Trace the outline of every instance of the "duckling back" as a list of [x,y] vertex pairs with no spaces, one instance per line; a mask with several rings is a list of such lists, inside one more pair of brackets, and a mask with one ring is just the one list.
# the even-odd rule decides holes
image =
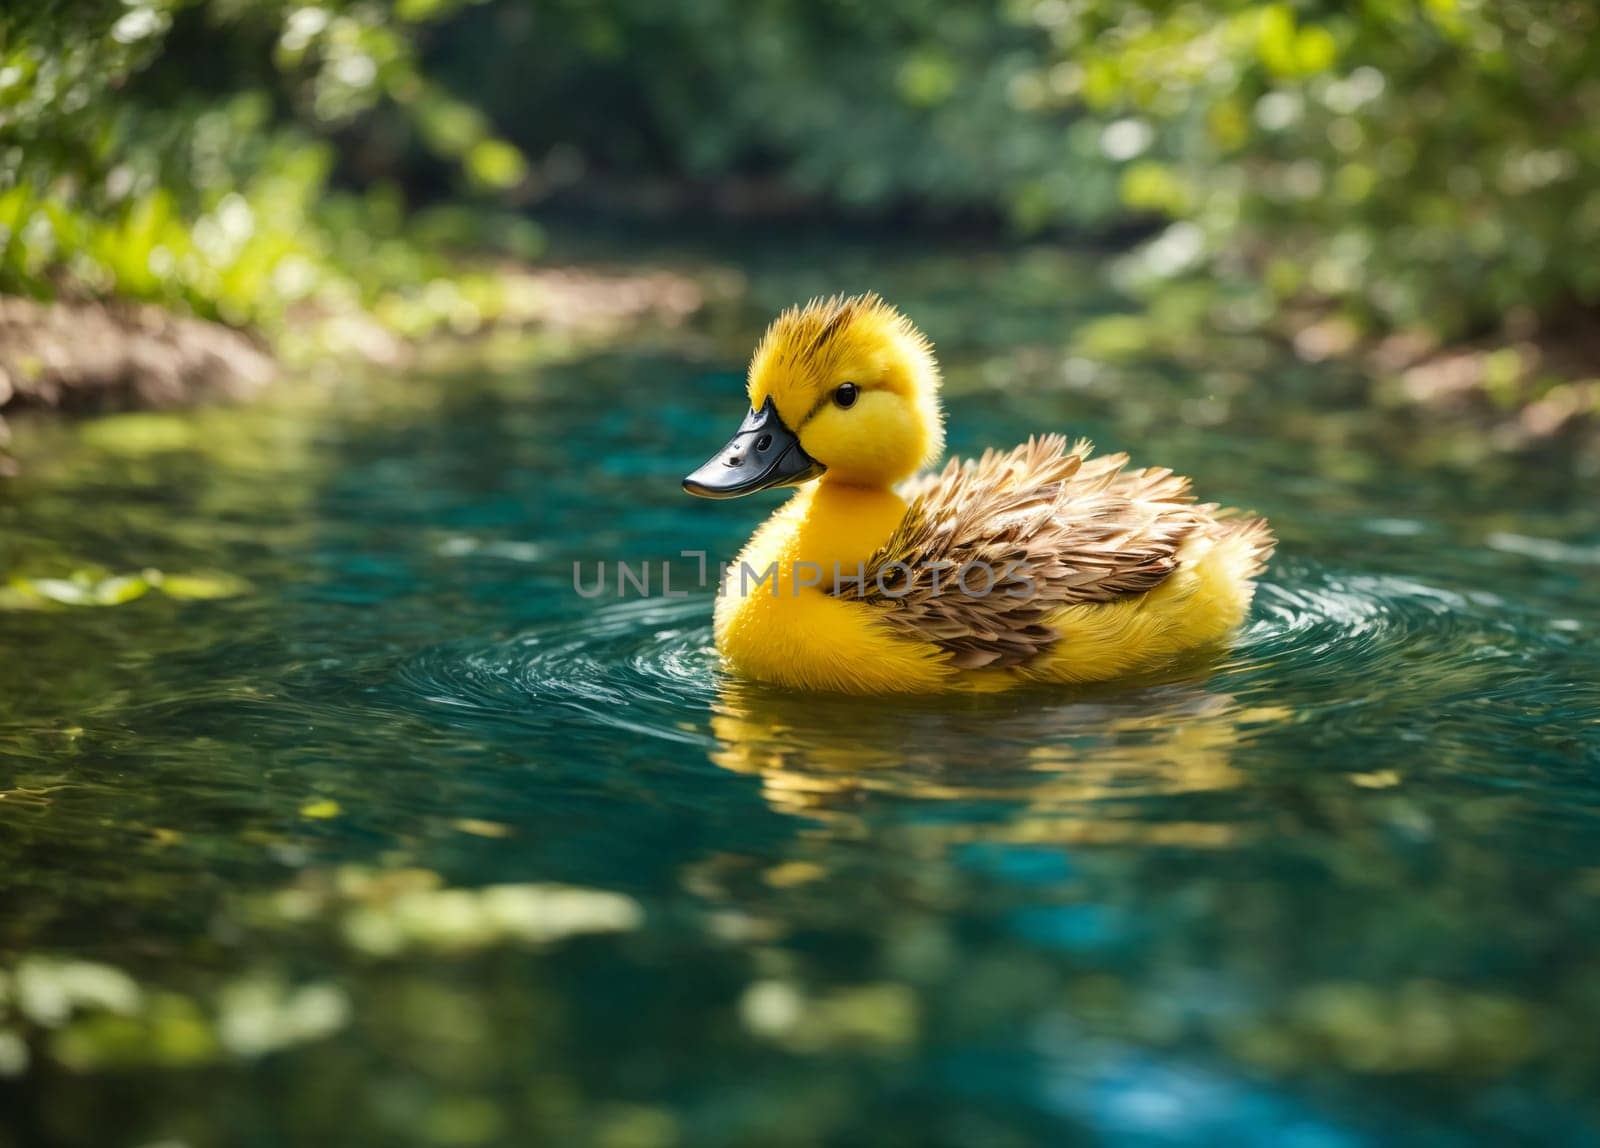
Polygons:
[[[870,579],[838,591],[872,609],[886,628],[941,649],[949,667],[972,674],[1017,681],[1099,681],[1154,668],[1186,652],[1221,642],[1248,614],[1255,579],[1275,544],[1265,521],[1195,502],[1187,479],[1161,468],[1127,470],[1123,454],[1091,458],[1092,446],[1046,435],[1006,453],[990,452],[977,462],[955,463],[917,485],[902,524],[869,564]],[[977,568],[981,574],[967,579],[958,572]]]
[[1022,668],[1023,676],[1036,681],[1094,682],[1155,669],[1188,653],[1222,644],[1246,619],[1254,596],[1255,581],[1276,543],[1265,521],[1259,518],[1212,519],[1185,539],[1176,550],[1174,571],[1151,591],[1105,603],[1084,603],[1062,608],[1048,623],[1059,636],[1045,656]]

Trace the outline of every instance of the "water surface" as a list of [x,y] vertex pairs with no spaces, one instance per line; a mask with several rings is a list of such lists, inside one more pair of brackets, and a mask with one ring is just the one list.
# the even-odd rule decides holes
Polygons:
[[[1600,652],[1600,526],[1592,475],[1559,451],[1514,458],[1361,405],[1358,380],[1226,332],[1188,350],[1140,346],[1139,308],[1106,288],[1098,259],[1047,252],[916,254],[835,246],[805,256],[742,252],[749,303],[686,331],[646,333],[520,366],[289,386],[260,407],[24,425],[24,474],[0,494],[0,881],[0,1144],[869,1145],[1600,1143]],[[710,590],[678,598],[574,594],[571,564],[730,556],[779,496],[715,505],[684,498],[676,482],[738,423],[743,355],[768,311],[818,290],[878,286],[924,323],[947,361],[951,447],[964,453],[1059,429],[1194,475],[1203,496],[1267,513],[1283,541],[1237,647],[1220,662],[1133,686],[984,698],[880,701],[787,695],[725,679],[710,648]]]

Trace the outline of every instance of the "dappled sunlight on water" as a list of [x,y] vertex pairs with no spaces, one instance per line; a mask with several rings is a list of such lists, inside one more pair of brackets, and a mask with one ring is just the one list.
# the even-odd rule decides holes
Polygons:
[[[0,638],[9,656],[0,669],[0,1092],[24,1143],[588,1143],[636,1148],[783,1143],[1053,1144],[1076,1138],[1139,1143],[1588,1142],[1600,1135],[1592,1023],[1600,993],[1600,618],[1590,582],[1600,523],[1556,458],[1452,464],[1344,399],[1340,382],[1256,345],[1214,369],[1104,361],[1073,336],[1118,302],[1048,281],[1077,264],[1034,255],[1014,282],[999,258],[882,270],[882,284],[931,330],[948,360],[951,438],[962,452],[1059,428],[1194,475],[1202,495],[1266,512],[1284,540],[1236,643],[1153,678],[1104,687],[941,698],[803,697],[730,679],[711,648],[711,597],[578,596],[571,565],[732,554],[773,500],[711,506],[683,498],[676,483],[738,403],[744,340],[697,335],[479,377],[361,380],[286,391],[257,409],[108,419],[17,436],[28,470],[0,494]],[[757,271],[751,289],[764,302],[835,284]],[[984,284],[985,322],[971,314],[972,275]]]

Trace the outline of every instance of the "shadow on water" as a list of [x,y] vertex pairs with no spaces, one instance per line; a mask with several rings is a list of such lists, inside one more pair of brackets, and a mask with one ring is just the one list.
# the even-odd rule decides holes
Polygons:
[[[1420,453],[1333,380],[1262,348],[1219,350],[1216,370],[1159,362],[1109,378],[1057,367],[1083,326],[1122,305],[1067,262],[1026,254],[879,266],[880,281],[945,347],[958,450],[1062,428],[1195,475],[1205,495],[1267,512],[1285,541],[1235,646],[1159,679],[1090,690],[894,701],[786,694],[727,679],[710,649],[710,595],[580,598],[571,566],[731,555],[773,502],[705,506],[676,488],[741,403],[738,359],[750,324],[493,376],[348,384],[247,410],[121,417],[38,432],[39,456],[0,502],[11,596],[0,611],[0,826],[0,1100],[15,1117],[0,1144],[573,1143],[604,1145],[1205,1143],[1594,1142],[1594,1019],[1600,1007],[1600,658],[1593,646],[1600,521],[1560,478],[1504,460],[1465,468]],[[63,605],[26,587],[79,569],[86,595],[129,592],[116,577],[154,568],[165,574],[122,605]],[[757,304],[838,285],[824,275],[754,269]],[[984,323],[971,314],[972,275],[985,287]]]

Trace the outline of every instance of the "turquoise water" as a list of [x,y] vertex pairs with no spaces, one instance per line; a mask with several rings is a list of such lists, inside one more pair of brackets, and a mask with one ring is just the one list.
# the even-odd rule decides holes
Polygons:
[[[743,259],[747,301],[688,329],[619,337],[533,364],[290,386],[260,407],[22,425],[23,477],[0,488],[0,651],[0,1143],[92,1145],[871,1145],[1600,1143],[1600,651],[1600,517],[1584,462],[1557,449],[1516,457],[1360,404],[1357,380],[1240,335],[1160,340],[1165,322],[1106,288],[1096,259],[1041,252],[931,255],[844,248]],[[741,415],[741,358],[769,311],[819,289],[878,285],[927,326],[947,360],[952,448],[966,452],[1059,428],[1194,475],[1204,496],[1267,513],[1283,540],[1237,648],[1218,663],[1131,687],[936,702],[787,696],[724,679],[710,648],[710,597],[576,596],[571,565],[730,555],[779,496],[712,505],[683,497],[677,479],[722,442]]]

